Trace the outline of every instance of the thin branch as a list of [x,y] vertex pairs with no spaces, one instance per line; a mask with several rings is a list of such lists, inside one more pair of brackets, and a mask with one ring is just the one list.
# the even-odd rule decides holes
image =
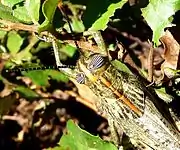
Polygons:
[[3,29],[1,26],[2,31],[3,30],[7,30],[5,31],[14,30],[21,30],[33,32],[37,32],[38,30],[38,26],[34,25],[28,25],[20,23],[16,23],[6,20],[4,20],[0,19],[0,23],[4,25]]
[[[0,19],[0,23],[4,25],[4,27],[0,27],[1,30],[9,31],[12,30],[21,30],[26,31],[33,32],[37,33],[38,31],[38,26],[34,25],[28,25],[20,23],[16,23],[9,21]],[[59,33],[60,40],[61,40],[75,47],[77,47],[78,46],[81,50],[82,48],[82,52],[84,50],[88,50],[94,52],[98,52],[100,50],[97,45],[92,45],[91,43],[83,41],[79,41],[71,39],[68,39],[68,36],[64,35],[62,35]],[[43,35],[48,36],[48,32],[46,31],[42,32],[41,31],[41,35]],[[56,35],[55,37],[57,37]]]

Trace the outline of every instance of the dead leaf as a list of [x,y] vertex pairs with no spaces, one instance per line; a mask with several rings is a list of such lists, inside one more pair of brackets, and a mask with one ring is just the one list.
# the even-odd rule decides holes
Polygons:
[[167,30],[165,33],[165,35],[160,38],[162,39],[160,39],[163,44],[164,48],[164,55],[163,57],[165,61],[163,62],[161,66],[161,70],[163,74],[163,76],[165,75],[169,78],[171,78],[175,75],[173,74],[169,71],[168,72],[169,68],[175,70],[177,69],[178,65],[178,61],[180,49],[180,45],[178,43],[174,38],[172,34]]
[[13,93],[9,95],[4,97],[0,97],[0,115],[3,115],[7,113],[17,98],[17,94],[15,93]]

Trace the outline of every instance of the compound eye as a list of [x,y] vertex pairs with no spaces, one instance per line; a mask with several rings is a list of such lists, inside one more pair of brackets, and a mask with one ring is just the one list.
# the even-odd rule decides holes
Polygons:
[[102,58],[102,56],[97,54],[98,55],[95,55],[93,56],[91,62],[87,65],[89,66],[87,66],[89,70],[93,70],[97,69],[101,67],[105,64],[105,60],[103,56]]
[[85,74],[83,73],[78,73],[76,76],[76,81],[80,84],[84,84],[85,82]]

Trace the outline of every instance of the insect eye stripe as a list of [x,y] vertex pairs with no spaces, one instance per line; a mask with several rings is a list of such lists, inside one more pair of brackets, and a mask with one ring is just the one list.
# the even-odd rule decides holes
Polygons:
[[89,69],[92,70],[97,69],[104,65],[105,61],[102,56],[98,55],[97,55],[93,56],[93,57],[91,61],[88,66]]
[[85,82],[85,74],[83,73],[78,73],[76,76],[76,81],[81,84],[84,84]]
[[79,63],[79,67],[83,72],[86,77],[92,82],[93,82],[93,83],[97,81],[98,79],[96,76],[92,75],[91,71],[90,70],[85,67],[87,66],[84,66],[80,61]]

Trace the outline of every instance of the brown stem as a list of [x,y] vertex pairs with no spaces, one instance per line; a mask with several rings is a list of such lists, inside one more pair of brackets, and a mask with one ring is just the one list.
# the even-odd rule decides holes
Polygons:
[[154,60],[153,55],[154,51],[152,43],[149,42],[151,45],[149,52],[148,59],[148,80],[151,82],[153,82],[153,64]]
[[0,23],[5,25],[5,27],[1,29],[8,30],[21,30],[33,32],[37,32],[37,28],[38,29],[36,25],[27,25],[20,23],[16,23],[6,20],[4,20],[0,19]]

